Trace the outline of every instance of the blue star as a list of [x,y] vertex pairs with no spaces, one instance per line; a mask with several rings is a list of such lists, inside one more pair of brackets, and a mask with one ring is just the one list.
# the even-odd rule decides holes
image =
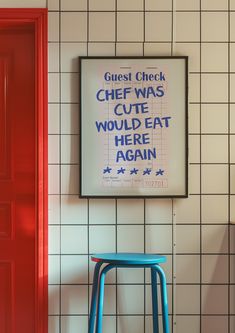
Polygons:
[[110,173],[112,169],[113,168],[111,168],[107,166],[104,170],[103,168],[103,174],[108,173]]
[[165,170],[159,169],[160,170],[156,171],[156,176],[161,175],[163,175],[164,171]]
[[145,174],[149,175],[150,175],[150,174],[152,170],[149,168],[147,168],[143,171],[143,175],[147,175]]
[[134,168],[130,170],[130,175],[135,174],[137,174],[139,170],[135,168]]
[[121,168],[117,170],[117,174],[122,174],[120,173],[124,174],[125,172],[125,170],[122,166]]

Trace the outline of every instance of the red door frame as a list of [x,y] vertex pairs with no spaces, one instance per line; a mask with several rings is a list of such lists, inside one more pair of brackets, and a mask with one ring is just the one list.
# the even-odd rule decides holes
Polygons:
[[35,251],[36,255],[35,261],[36,265],[35,270],[35,286],[36,284],[35,297],[36,301],[35,308],[35,333],[44,333],[48,332],[48,239],[48,163],[48,150],[47,146],[48,138],[47,121],[48,123],[47,110],[48,99],[47,78],[47,8],[28,9],[22,8],[12,9],[8,9],[0,9],[0,24],[26,24],[30,23],[34,25],[35,37],[35,113],[36,143],[36,172],[37,176],[36,196],[37,200],[36,215],[37,232],[36,237],[36,247]]

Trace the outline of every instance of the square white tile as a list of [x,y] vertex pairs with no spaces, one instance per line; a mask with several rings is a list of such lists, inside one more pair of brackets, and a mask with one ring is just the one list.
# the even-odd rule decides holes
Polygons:
[[118,314],[143,314],[144,312],[144,286],[142,285],[118,285],[117,288],[117,304]]
[[215,133],[222,134],[222,133],[226,134],[228,130],[228,105],[226,104],[202,104],[201,107],[201,130],[203,134],[208,133]]
[[219,255],[215,254],[217,255],[203,255],[202,258],[202,283],[217,284],[215,283],[222,284],[222,283],[227,284],[228,282],[228,269],[229,257],[226,255]]
[[59,13],[57,12],[48,12],[48,41],[51,42],[58,42],[59,40]]
[[202,165],[202,193],[205,194],[224,194],[228,193],[228,166],[226,165],[213,164],[209,165]]
[[88,233],[87,226],[67,226],[63,225],[62,227],[61,225],[61,253],[64,254],[86,254],[88,251]]
[[174,53],[174,55],[184,56],[188,56],[189,57],[188,59],[189,71],[198,72],[200,71],[200,44],[198,43],[176,43]]
[[[79,315],[80,316],[71,315],[73,316],[62,316],[61,319],[61,333],[75,333],[78,329],[79,327],[79,332],[84,333],[86,333],[88,330],[88,320],[87,316],[83,316]],[[49,333],[54,333],[53,331]]]
[[49,165],[48,168],[48,194],[59,194],[59,190],[60,178],[59,180],[60,174],[60,170],[59,165]]
[[124,268],[119,268],[121,269],[117,269],[117,283],[122,284],[140,284],[144,283],[144,269],[136,268],[132,268],[128,269]]
[[78,177],[79,179],[78,170],[78,165],[61,165],[61,188],[62,194],[78,194],[79,188]]
[[48,6],[48,11],[59,11],[59,4],[58,0],[48,0],[47,3],[48,1],[48,5],[47,8]]
[[176,228],[176,237],[175,241],[176,245],[176,252],[179,254],[184,254],[182,253],[188,254],[192,253],[196,254],[200,253],[200,226],[198,225],[177,225]]
[[97,41],[101,42],[112,41],[110,42],[115,41],[115,13],[109,12],[90,12],[89,15],[89,41]]
[[174,199],[174,203],[173,201],[174,207],[175,217],[176,223],[200,223],[200,196],[198,195],[189,195],[189,197],[183,200],[181,199]]
[[200,106],[196,104],[190,104],[188,107],[188,126],[189,134],[199,134],[200,132]]
[[79,142],[78,135],[61,135],[61,163],[66,164],[78,164],[78,151],[79,147],[78,140]]
[[228,312],[228,286],[222,285],[202,285],[202,314],[222,314],[226,315]]
[[59,72],[59,43],[55,43],[51,42],[52,43],[48,43],[48,71],[51,72]]
[[87,13],[85,12],[62,12],[61,15],[61,41],[64,42],[82,42],[87,41]]
[[145,0],[145,10],[170,10],[171,12],[172,8],[172,1],[170,0],[165,0],[161,2],[154,0]]
[[[116,333],[116,323],[117,317],[115,316],[111,316],[105,315],[107,316],[103,317],[103,331],[106,332],[112,333]],[[86,333],[85,331],[84,333]]]
[[85,43],[77,43],[75,42],[71,43],[67,42],[65,43],[61,43],[61,71],[64,72],[77,72],[79,71],[78,62],[78,57],[87,55],[87,44]]
[[56,315],[50,316],[49,314],[48,321],[48,328],[49,332],[58,333],[59,333],[60,325],[60,320],[59,316],[54,316]]
[[[207,316],[204,315],[202,318],[201,325],[202,333],[213,332],[213,333],[228,332],[228,316],[222,316],[224,315],[217,316],[213,315]],[[233,325],[232,329],[232,331],[234,327]]]
[[228,12],[202,12],[201,15],[201,32],[202,40],[203,42],[207,41],[211,42],[215,41],[216,42],[224,42],[228,41]]
[[228,196],[226,195],[203,195],[202,198],[202,213],[201,211],[202,217],[202,223],[212,223],[210,224],[222,223],[227,224],[228,222]]
[[145,8],[143,8],[144,5],[143,0],[117,0],[117,10],[126,10],[141,11]]
[[228,163],[228,136],[226,135],[203,135],[201,139],[201,159],[202,163]]
[[235,196],[233,195],[231,195],[230,198],[230,222],[234,224],[235,224]]
[[78,118],[79,110],[79,105],[77,104],[61,104],[61,134],[78,134],[79,130],[78,128],[79,124]]
[[67,314],[73,315],[78,314],[87,314],[88,312],[88,288],[87,286],[79,285],[62,285],[61,288],[61,313],[66,315]]
[[234,30],[235,24],[235,12],[231,12],[230,15],[230,41],[233,42],[235,41],[235,34]]
[[189,165],[188,171],[189,171],[188,185],[189,189],[189,194],[199,194],[200,192],[200,166],[198,165]]
[[132,333],[142,333],[144,330],[144,317],[142,316],[131,316],[127,315],[129,316],[119,316],[118,319],[118,332],[121,333],[127,333],[125,332]]
[[230,106],[230,128],[231,134],[235,134],[235,105],[233,104],[231,105]]
[[226,43],[202,43],[201,46],[201,57],[202,61],[201,68],[202,72],[227,72],[228,70],[228,44]]
[[231,254],[235,254],[235,230],[234,225],[233,225],[230,230],[230,252]]
[[143,43],[130,43],[127,42],[123,43],[117,43],[116,46],[116,54],[119,56],[125,56],[123,55],[130,56],[142,56],[143,54]]
[[[202,88],[201,92],[202,92],[201,96],[202,102],[208,102],[212,103],[221,102],[227,103],[228,101],[228,75],[226,74],[202,74],[201,79],[201,84]],[[220,82],[220,84],[217,83]]]
[[189,153],[188,157],[189,159],[189,163],[200,163],[200,135],[190,135],[189,138]]
[[117,223],[120,224],[142,224],[144,221],[144,200],[140,199],[124,199],[126,200],[119,199],[117,202]]
[[175,38],[178,42],[186,42],[184,41],[191,42],[199,42],[200,40],[200,14],[197,12],[177,12],[175,16],[176,21],[176,25]]
[[125,42],[129,41],[134,42],[142,42],[144,39],[143,33],[144,33],[143,25],[144,19],[144,13],[142,12],[118,12],[117,15],[117,41],[121,42]]
[[159,56],[163,55],[161,56],[171,55],[171,43],[163,43],[148,42],[144,43],[144,55],[147,56],[155,56],[157,53]]
[[48,287],[48,309],[49,315],[53,315],[61,313],[60,312],[59,308],[60,302],[60,286],[57,286],[51,285],[49,286]]
[[121,225],[117,226],[117,251],[120,252],[144,252],[144,226],[133,226],[135,225],[127,226],[126,225],[120,226]]
[[221,254],[228,253],[228,227],[224,225],[203,225],[202,228],[202,252],[205,253],[214,253]]
[[57,195],[49,195],[48,198],[48,223],[51,224],[59,224],[60,222],[60,197]]
[[228,10],[228,1],[214,0],[202,0],[201,7],[202,10]]
[[64,224],[87,224],[88,222],[88,206],[87,199],[82,199],[80,198],[76,195],[62,195],[61,198],[61,223]]
[[61,76],[61,102],[64,103],[78,103],[79,99],[78,79],[78,74],[76,73],[62,73]]
[[160,254],[168,254],[172,252],[172,226],[170,225],[148,225],[144,228],[146,228],[146,252]]
[[182,284],[199,284],[200,282],[200,255],[177,255],[175,261],[176,259],[176,282]]
[[115,200],[111,199],[104,200],[100,199],[90,199],[89,202],[89,223],[90,225],[95,224],[115,224],[116,222],[116,207]]
[[61,284],[83,284],[88,283],[88,256],[86,255],[64,255],[62,256],[61,257]]
[[90,226],[89,229],[89,253],[110,252],[115,252],[116,241],[115,240],[115,226]]
[[58,164],[60,160],[60,136],[58,135],[49,135],[48,138],[48,164]]
[[177,314],[200,314],[200,286],[198,285],[177,285],[176,288],[176,308],[175,310]]
[[65,0],[61,0],[61,10],[64,11],[72,11],[87,10],[87,1],[89,0],[78,0],[80,1],[74,0],[68,0],[70,1]]
[[235,43],[231,43],[229,44],[230,52],[230,71],[235,72]]
[[189,103],[195,102],[199,103],[200,101],[200,75],[196,73],[197,74],[189,74],[189,80],[188,97]]
[[89,10],[93,11],[97,10],[102,11],[110,11],[115,10],[115,0],[99,0],[97,3],[97,0],[88,0],[89,2]]
[[189,316],[177,315],[176,322],[177,330],[181,333],[188,333],[188,330],[190,326],[190,333],[196,333],[200,332],[200,316]]
[[59,104],[49,104],[48,107],[48,133],[51,134],[59,134],[60,130],[60,109]]
[[170,199],[160,199],[162,200],[156,199],[146,199],[145,204],[145,223],[150,224],[165,223],[167,224],[172,223],[172,200]]
[[99,42],[89,42],[88,45],[88,55],[91,56],[115,56],[115,43],[111,42],[103,42],[105,43]]
[[163,42],[171,41],[171,23],[172,17],[170,12],[146,12],[145,15],[145,41],[148,42],[156,42],[154,41]]
[[49,255],[48,258],[48,283],[51,284],[60,284],[60,256],[58,255]]
[[230,186],[231,194],[235,194],[235,165],[231,165],[230,168]]
[[19,1],[17,0],[11,0],[9,6],[9,1],[7,0],[1,0],[0,2],[0,6],[3,8],[10,8],[8,7],[15,8],[25,8],[29,7],[34,8],[39,8],[37,7],[45,8],[46,6],[46,1],[44,0],[35,0],[32,5],[32,3],[31,0],[24,0],[24,1],[19,3]]
[[196,10],[200,10],[200,0],[177,0],[176,4],[175,5],[177,10],[191,11]]
[[49,103],[59,103],[60,99],[59,79],[59,74],[57,73],[48,73],[48,99]]
[[231,102],[235,102],[235,95],[234,91],[235,85],[235,74],[230,74],[230,100]]

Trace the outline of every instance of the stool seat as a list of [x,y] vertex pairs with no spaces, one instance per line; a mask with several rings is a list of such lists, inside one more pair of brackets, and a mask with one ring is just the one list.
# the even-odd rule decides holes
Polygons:
[[95,254],[91,256],[91,260],[95,262],[99,262],[112,264],[127,265],[154,265],[167,262],[166,261],[166,257],[164,256],[152,254],[136,253],[102,253],[98,254]]

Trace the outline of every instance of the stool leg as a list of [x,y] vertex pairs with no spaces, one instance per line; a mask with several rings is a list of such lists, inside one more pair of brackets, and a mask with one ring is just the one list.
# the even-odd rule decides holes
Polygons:
[[110,270],[116,266],[114,266],[110,264],[103,268],[100,274],[99,281],[98,299],[97,302],[97,309],[96,328],[96,333],[102,333],[102,318],[103,312],[104,294],[104,286],[106,273]]
[[158,304],[157,287],[157,274],[155,270],[151,268],[151,276],[152,294],[152,303],[153,321],[153,333],[159,333],[158,315]]
[[98,262],[97,264],[96,262],[93,279],[92,296],[91,300],[90,311],[89,324],[88,333],[92,333],[94,332],[95,314],[97,298],[98,285],[99,273],[100,268],[102,264],[103,263]]
[[168,305],[167,290],[166,279],[165,274],[162,268],[158,265],[154,266],[154,268],[157,272],[160,278],[161,295],[162,311],[163,332],[164,333],[170,333],[169,325],[168,310]]

